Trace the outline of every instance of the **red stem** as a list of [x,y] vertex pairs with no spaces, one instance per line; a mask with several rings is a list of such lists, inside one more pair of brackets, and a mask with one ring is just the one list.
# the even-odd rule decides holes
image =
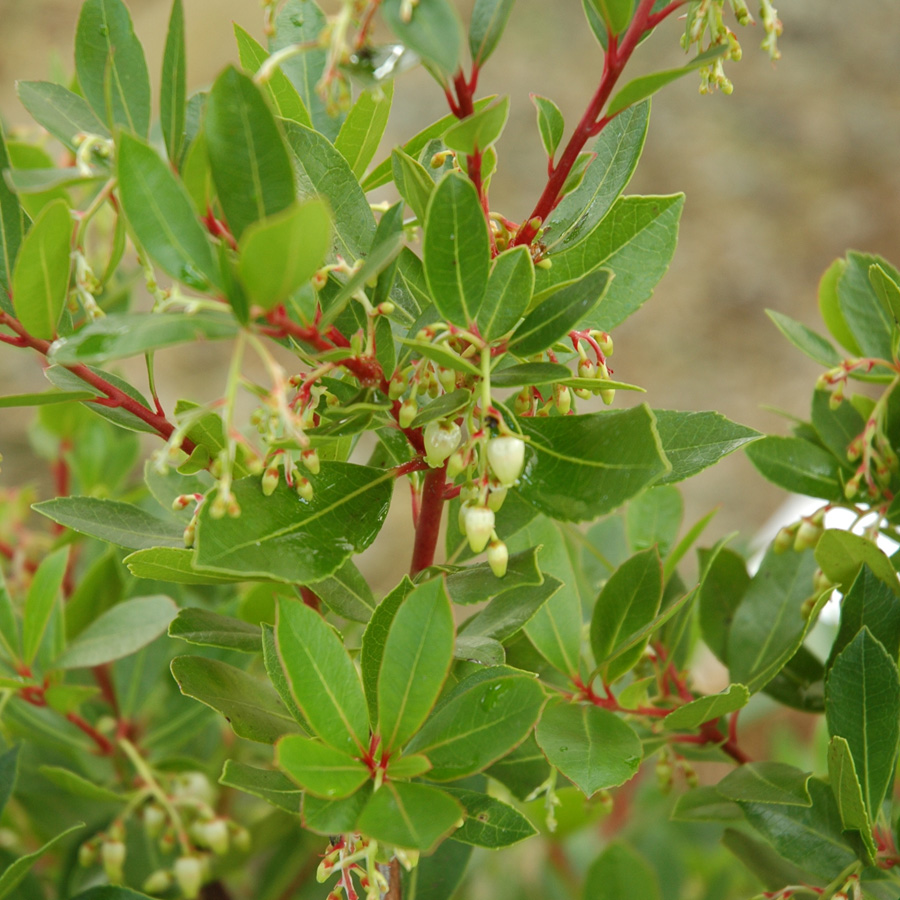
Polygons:
[[425,476],[422,490],[421,501],[416,530],[410,575],[414,576],[433,564],[437,545],[443,508],[446,473],[446,465],[431,470]]

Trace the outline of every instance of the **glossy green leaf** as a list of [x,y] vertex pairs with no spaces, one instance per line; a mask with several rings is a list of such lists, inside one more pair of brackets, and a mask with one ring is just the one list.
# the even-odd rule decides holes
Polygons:
[[507,24],[515,0],[476,0],[469,21],[468,39],[470,52],[474,65],[480,68],[493,53]]
[[227,759],[218,783],[261,798],[273,805],[293,814],[298,814],[300,810],[301,791],[280,772],[248,765],[234,759]]
[[492,386],[501,388],[549,384],[561,381],[572,375],[571,371],[565,366],[558,363],[544,362],[529,362],[516,364],[495,370],[491,373],[491,380]]
[[565,129],[565,123],[562,113],[553,101],[537,94],[531,93],[530,98],[536,109],[538,129],[545,152],[548,158],[552,159],[561,140]]
[[363,810],[357,822],[357,828],[367,836],[380,842],[404,848],[428,852],[444,837],[462,822],[464,814],[463,807],[446,793],[428,785],[386,781],[373,795]]
[[331,217],[324,203],[313,200],[300,204],[296,204],[271,217],[253,223],[246,228],[240,240],[239,272],[241,281],[251,302],[267,311],[284,302],[291,294],[312,277],[324,262],[331,245]]
[[191,644],[217,647],[247,653],[258,653],[262,650],[260,629],[258,625],[208,610],[194,607],[180,609],[168,627],[168,635]]
[[[872,263],[869,268],[868,274],[870,283],[883,306],[889,314],[895,325],[900,325],[900,285],[897,278],[887,272],[884,263]],[[898,274],[894,270],[894,275]]]
[[77,149],[75,138],[80,134],[93,134],[106,138],[110,138],[110,132],[104,123],[97,116],[83,97],[54,82],[32,81],[19,81],[16,86],[19,99],[33,118],[51,134],[70,150]]
[[435,781],[452,781],[481,771],[523,741],[535,723],[544,700],[544,693],[539,683],[532,677],[504,667],[483,670],[463,680],[448,694],[406,748],[405,753],[422,753],[433,763],[428,778]]
[[426,278],[435,304],[443,317],[454,324],[465,327],[474,321],[483,301],[490,267],[490,250],[486,223],[477,192],[471,181],[461,174],[450,172],[440,181],[429,202],[423,237],[423,255]]
[[699,621],[703,640],[721,662],[725,662],[728,632],[731,626],[735,612],[740,604],[751,581],[744,559],[736,552],[728,548],[722,548],[714,557],[709,550],[699,550],[700,563],[705,575],[699,598]]
[[11,170],[3,175],[7,185],[16,193],[26,216],[35,221],[44,208],[55,200],[70,201],[65,186],[73,184],[90,185],[104,176],[100,172],[95,176],[83,176],[75,169],[66,170],[55,167],[52,157],[42,148],[25,142],[11,140],[6,143]]
[[678,796],[671,814],[672,821],[680,821],[693,822],[700,821],[729,822],[743,819],[740,807],[732,801],[724,799],[712,785],[704,785],[692,789]]
[[[510,331],[524,314],[530,303],[534,286],[534,267],[528,249],[524,247],[517,247],[499,255],[492,264],[484,298],[476,318],[482,337],[488,341],[495,340]],[[567,371],[563,377],[571,374]]]
[[462,27],[455,9],[447,0],[432,0],[428,3],[411,7],[411,15],[404,16],[402,0],[384,0],[381,10],[385,20],[396,36],[408,47],[421,57],[424,62],[438,72],[443,80],[455,74],[461,52],[462,38]]
[[[663,587],[662,566],[657,549],[653,547],[634,555],[620,566],[607,581],[597,599],[591,618],[590,641],[596,664],[601,666],[621,651],[621,643],[657,616],[661,604]],[[621,675],[633,665],[643,652],[645,642],[641,642],[630,649],[621,664],[615,666],[615,675]],[[613,673],[609,672],[606,677],[611,681]]]
[[[11,293],[16,258],[25,233],[25,217],[19,201],[4,179],[0,174],[0,308],[13,313],[13,309],[7,298]],[[10,162],[2,126],[0,126],[0,173],[9,168]]]
[[830,452],[801,438],[793,437],[766,436],[746,447],[747,456],[759,472],[768,480],[789,491],[827,500],[843,500],[843,490],[840,480],[839,463]]
[[463,154],[471,155],[491,147],[500,137],[506,125],[509,114],[509,98],[504,96],[493,103],[461,119],[449,128],[441,138],[447,148]]
[[25,601],[22,628],[22,662],[30,668],[37,655],[52,615],[63,581],[68,563],[69,552],[67,547],[63,547],[46,556],[38,567],[31,581]]
[[876,578],[884,582],[895,595],[900,596],[900,586],[896,571],[884,552],[871,541],[859,535],[837,529],[827,529],[820,539],[815,551],[816,559],[825,574],[844,594],[848,593],[862,566],[867,565]]
[[449,573],[446,577],[446,588],[450,599],[455,603],[464,605],[483,602],[498,594],[520,587],[542,584],[543,578],[537,558],[540,547],[532,547],[524,551],[510,555],[507,566],[507,571],[502,579],[498,579],[492,572],[488,563],[478,563]]
[[152,259],[169,275],[192,289],[206,292],[221,283],[220,275],[207,233],[197,217],[190,199],[183,185],[173,174],[171,169],[150,146],[139,139],[126,133],[121,135],[117,151],[118,192],[127,219],[138,239]]
[[355,792],[370,776],[367,766],[347,753],[335,749],[319,741],[297,735],[289,735],[278,741],[276,749],[277,764],[293,781],[310,794],[326,799],[341,799]]
[[495,597],[478,613],[467,620],[460,628],[460,636],[483,637],[502,642],[512,637],[532,619],[541,608],[562,586],[562,581],[546,575],[542,584],[516,588],[505,591]]
[[33,337],[50,340],[56,336],[57,328],[68,294],[70,263],[70,252],[73,230],[73,223],[69,208],[64,200],[58,199],[46,205],[23,239],[19,248],[12,277],[12,289],[16,316],[24,327]]
[[437,578],[416,587],[402,602],[393,617],[384,646],[377,684],[378,710],[378,729],[382,739],[384,751],[389,753],[403,746],[424,722],[438,698],[453,657],[454,641],[453,615],[442,577]]
[[829,734],[846,738],[858,776],[869,821],[875,821],[879,815],[882,802],[893,781],[900,731],[900,674],[894,661],[867,628],[863,628],[837,656],[826,679],[825,711]]
[[811,775],[785,763],[766,761],[739,766],[723,778],[715,788],[721,796],[734,801],[806,807],[813,805],[808,786]]
[[858,831],[872,860],[876,855],[877,849],[873,838],[871,821],[865,805],[862,790],[853,759],[849,744],[845,738],[836,736],[831,739],[828,748],[828,769],[829,779],[844,829]]
[[82,401],[92,399],[97,394],[87,391],[48,391],[35,393],[6,396],[0,396],[0,408],[40,406],[50,404],[75,401]]
[[53,362],[61,365],[98,364],[151,352],[171,346],[202,340],[230,339],[237,333],[237,325],[231,316],[203,312],[192,315],[181,313],[111,314],[96,320],[69,337],[59,338],[51,347],[49,355]]
[[[635,79],[627,84],[614,95],[607,108],[605,115],[610,117],[649,97],[666,85],[689,73],[709,64],[724,55],[728,49],[727,45],[714,45],[680,68],[655,72]],[[628,0],[591,0],[598,3],[622,5]]]
[[334,144],[335,148],[347,161],[355,177],[359,180],[363,177],[377,150],[386,128],[391,108],[394,87],[393,82],[388,82],[377,90],[366,90],[361,93],[348,113]]
[[55,661],[53,666],[62,669],[83,668],[101,665],[134,653],[164,632],[178,610],[171,598],[160,595],[132,598],[116,605],[99,616],[78,635]]
[[844,321],[864,355],[890,360],[892,353],[892,336],[896,326],[892,315],[880,300],[869,278],[869,271],[872,266],[880,265],[893,279],[900,280],[900,273],[880,257],[851,251],[846,258],[846,263],[836,283],[838,304]]
[[269,498],[263,494],[259,479],[253,477],[234,482],[233,493],[242,511],[240,518],[213,519],[206,503],[199,516],[195,546],[195,567],[201,570],[241,575],[245,577],[261,576],[284,582],[304,584],[317,582],[333,574],[353,552],[360,552],[372,542],[383,524],[390,501],[392,485],[392,473],[353,464],[322,461],[320,474],[311,478],[315,494],[310,502],[300,499],[294,490],[282,482]]
[[536,730],[536,740],[551,764],[555,766],[589,798],[599,790],[620,785],[631,779],[638,771],[643,753],[640,739],[634,730],[623,720],[610,711],[588,704],[576,704],[563,700],[550,701],[544,710]]
[[634,106],[616,116],[603,130],[591,147],[596,156],[590,163],[579,186],[564,197],[543,223],[541,239],[551,253],[562,252],[587,237],[606,215],[632,176],[644,146],[649,121],[650,105],[649,101]]
[[802,616],[801,606],[813,591],[813,575],[817,567],[816,559],[811,552],[776,554],[769,548],[734,615],[727,641],[727,659],[732,681],[746,686],[752,694],[761,689],[783,667],[796,651],[810,623]]
[[398,191],[413,212],[420,223],[425,223],[427,206],[435,186],[431,178],[423,166],[400,148],[396,148],[392,152],[390,160],[393,179]]
[[587,872],[583,896],[584,900],[618,900],[629,895],[647,900],[658,900],[661,896],[658,878],[654,870],[645,859],[623,843],[615,841],[604,848],[603,852],[594,860]]
[[768,842],[761,840],[742,830],[726,828],[722,838],[723,845],[742,862],[745,867],[767,888],[773,891],[781,890],[785,885],[816,882],[825,883],[819,876],[812,876],[807,872],[780,856]]
[[617,35],[624,31],[630,22],[634,9],[634,0],[588,0],[602,17],[607,28],[613,35]]
[[836,458],[849,473],[855,470],[856,464],[850,462],[847,453],[848,447],[853,440],[864,431],[865,421],[851,402],[840,404],[835,410],[830,407],[830,392],[822,390],[814,390],[811,411],[811,423],[821,442]]
[[119,126],[141,137],[147,137],[151,115],[151,102],[149,76],[142,46],[134,32],[129,12],[122,0],[87,0],[82,6],[75,37],[75,67],[82,92],[95,113],[111,126]]
[[665,273],[672,258],[677,240],[678,225],[684,201],[683,194],[658,197],[620,197],[594,229],[567,249],[551,255],[553,266],[548,270],[536,270],[535,300],[542,299],[562,283],[573,281],[599,266],[610,270],[615,276],[601,306],[592,318],[590,326],[610,331],[638,309],[652,294],[654,288]]
[[317,736],[335,749],[349,753],[360,752],[368,746],[369,723],[365,699],[358,675],[337,633],[314,611],[301,602],[283,600],[279,600],[276,630],[278,654],[299,708]]
[[160,91],[160,112],[161,126],[169,160],[176,164],[180,159],[184,136],[186,100],[186,57],[183,0],[173,0],[169,21],[164,52]]
[[[312,124],[306,105],[297,90],[279,66],[271,72],[264,86],[277,114],[282,118],[292,120],[310,128]],[[256,73],[269,57],[269,52],[238,24],[234,23],[233,28],[238,47],[241,66],[250,74]]]
[[63,767],[48,765],[41,765],[37,771],[55,785],[73,796],[82,797],[93,802],[112,803],[121,804],[128,799],[126,795],[116,792]]
[[225,662],[198,656],[179,656],[172,660],[171,671],[182,693],[221,713],[227,720],[237,735],[256,742],[272,744],[285,734],[304,733],[302,729],[291,715],[272,686],[267,682]]
[[16,889],[38,860],[43,855],[59,842],[74,832],[83,828],[85,823],[77,823],[54,837],[37,850],[33,852],[19,857],[6,868],[0,875],[0,898],[13,897],[12,891]]
[[356,824],[362,811],[372,794],[372,784],[368,783],[349,797],[337,800],[328,800],[316,797],[310,794],[304,794],[301,811],[301,816],[304,827],[316,833],[327,836],[357,830]]
[[464,389],[460,389],[443,394],[420,409],[413,420],[410,427],[419,428],[430,422],[445,419],[458,413],[470,404],[472,399],[471,391]]
[[369,621],[377,605],[376,601],[367,581],[352,562],[348,560],[334,573],[326,579],[309,586],[333,612],[347,619],[364,623]]
[[395,756],[390,759],[387,771],[390,777],[397,779],[401,778],[404,779],[414,778],[427,772],[431,767],[430,761],[424,756],[420,754],[414,754],[405,756]]
[[514,797],[522,801],[527,797],[550,776],[551,769],[543,753],[535,741],[532,734],[525,741],[487,769],[485,774],[497,780],[508,788]]
[[842,357],[829,341],[799,322],[775,310],[767,309],[766,313],[779,330],[796,348],[815,361],[830,368],[839,364]]
[[284,122],[286,138],[293,157],[298,193],[304,199],[322,198],[328,201],[334,216],[334,229],[332,253],[350,261],[366,256],[372,247],[376,226],[368,201],[346,160],[321,134],[294,122]]
[[750,699],[750,694],[744,686],[739,684],[732,684],[725,690],[719,693],[701,697],[678,708],[665,718],[665,729],[676,730],[692,730],[709,721],[713,721],[744,707]]
[[817,656],[801,645],[788,662],[766,686],[764,692],[769,696],[786,706],[805,712],[820,713],[824,712],[824,694],[825,668]]
[[528,819],[512,806],[488,795],[467,789],[449,787],[444,790],[461,803],[465,811],[465,820],[462,826],[452,834],[452,839],[467,844],[494,849],[510,846],[536,834],[537,831]]
[[529,446],[534,455],[527,463],[518,488],[521,497],[546,514],[567,521],[592,519],[611,511],[669,471],[669,464],[663,454],[656,429],[654,414],[645,405],[626,410],[552,418],[529,418],[518,421],[522,430],[530,440]]
[[660,557],[665,557],[670,547],[674,544],[682,522],[684,506],[680,491],[671,485],[651,488],[630,501],[626,509],[626,528],[628,543],[633,551],[642,551],[657,545]]
[[124,561],[132,575],[138,578],[150,579],[182,584],[212,585],[217,584],[231,584],[242,581],[253,580],[240,575],[229,576],[197,571],[193,566],[193,550],[175,546],[162,547],[152,546],[133,553],[126,557]]
[[561,339],[602,301],[610,284],[611,272],[602,268],[595,268],[579,280],[551,294],[530,311],[509,340],[509,350],[521,357],[531,356],[548,348]]
[[761,437],[760,432],[731,421],[722,415],[713,411],[697,412],[682,412],[670,410],[654,410],[661,443],[665,454],[672,466],[672,470],[660,479],[660,483],[667,484],[681,481],[694,475],[743,446]]
[[124,502],[91,497],[60,497],[33,505],[34,509],[61,525],[87,535],[134,550],[160,546],[183,547],[183,527],[173,519],[165,520],[152,515],[137,507]]
[[278,127],[263,95],[252,79],[230,66],[218,77],[209,94],[205,118],[205,131],[208,155],[213,177],[226,220],[234,236],[239,240],[248,225],[288,208],[294,202],[294,177],[288,152]]
[[837,285],[847,265],[846,261],[842,259],[836,259],[821,277],[818,288],[818,304],[820,313],[829,331],[838,342],[854,356],[861,356],[862,352],[847,324],[838,301]]

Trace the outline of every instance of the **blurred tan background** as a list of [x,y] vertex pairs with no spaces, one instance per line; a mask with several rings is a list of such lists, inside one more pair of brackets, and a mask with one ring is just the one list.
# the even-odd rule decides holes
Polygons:
[[[720,410],[731,418],[763,430],[785,432],[783,420],[760,407],[766,403],[804,416],[818,368],[786,344],[762,312],[771,306],[819,329],[815,289],[822,270],[848,247],[879,253],[898,263],[900,224],[900,5],[894,0],[868,0],[864,3],[784,1],[778,8],[785,27],[777,68],[756,48],[762,38],[760,27],[739,30],[745,59],[729,68],[735,95],[700,97],[693,75],[665,89],[655,100],[647,147],[630,192],[687,193],[679,247],[669,273],[642,311],[614,334],[616,377],[646,386],[648,403],[665,408]],[[514,219],[527,215],[540,189],[545,166],[527,93],[534,91],[553,98],[573,125],[597,83],[601,54],[583,20],[578,0],[519,0],[506,38],[482,75],[480,91],[512,94],[512,115],[500,148],[501,168],[493,183],[492,205]],[[28,121],[15,96],[14,79],[47,79],[56,65],[71,71],[73,34],[80,4],[75,0],[0,0],[0,111],[9,126]],[[739,453],[685,485],[691,517],[722,504],[714,529],[717,534],[739,528],[746,534],[766,520],[781,500]],[[231,20],[260,37],[262,16],[256,0],[185,0],[190,90],[207,85],[224,62],[236,59]],[[441,93],[423,72],[401,77],[384,150],[447,111]],[[158,76],[169,6],[168,0],[128,0],[154,76]],[[30,478],[24,430],[29,417],[4,411],[0,447],[6,458],[0,485]],[[667,22],[638,53],[632,73],[682,64],[680,24]],[[0,347],[1,393],[44,387],[36,360]],[[196,374],[169,373],[167,407],[181,381]]]

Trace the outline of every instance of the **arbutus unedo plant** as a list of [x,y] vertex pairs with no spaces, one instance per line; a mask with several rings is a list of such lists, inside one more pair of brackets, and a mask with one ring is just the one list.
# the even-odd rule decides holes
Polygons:
[[[634,807],[640,769],[652,766],[662,787],[684,783],[673,818],[726,822],[724,843],[764,885],[768,896],[886,897],[899,891],[890,801],[899,725],[897,574],[871,538],[895,527],[898,275],[883,261],[852,254],[823,280],[823,316],[849,355],[783,316],[778,327],[829,369],[795,438],[765,437],[716,413],[606,407],[636,385],[612,378],[613,330],[648,299],[673,256],[683,197],[623,195],[645,143],[652,94],[677,78],[699,73],[701,92],[732,91],[724,66],[742,53],[729,23],[753,23],[743,0],[583,0],[603,70],[574,128],[548,97],[532,96],[547,163],[547,182],[525,219],[515,223],[489,201],[509,99],[477,96],[478,81],[514,11],[512,0],[476,0],[466,27],[449,0],[343,2],[328,16],[311,0],[263,3],[266,47],[236,26],[240,63],[188,98],[182,0],[172,3],[156,107],[144,53],[122,0],[86,0],[80,13],[71,81],[19,83],[19,99],[54,144],[57,159],[23,141],[0,141],[0,342],[41,360],[49,391],[0,397],[0,407],[35,406],[34,452],[51,463],[56,495],[38,502],[29,488],[7,493],[0,511],[0,808],[3,812],[1,896],[126,900],[137,896],[448,900],[483,859],[473,851],[540,842],[558,879],[538,896],[662,897],[648,849],[597,836],[580,871],[567,856],[566,838]],[[684,528],[678,483],[746,444],[755,465],[780,485],[871,516],[865,537],[823,530],[824,509],[781,534],[754,574],[724,540],[700,551],[696,577],[679,568],[712,516]],[[829,731],[827,781],[779,760],[750,761],[736,719],[754,695],[825,717]],[[218,398],[181,397],[168,409],[156,388],[155,355],[171,346],[189,354],[199,341],[217,341],[231,360]],[[375,163],[401,73],[421,63],[450,111]],[[410,561],[397,561],[391,588],[379,597],[353,560],[378,538],[399,480],[408,483],[415,534]],[[626,80],[633,53],[662,21],[682,15],[687,65]],[[834,588],[847,597],[831,654],[823,663],[806,639]],[[689,669],[699,638],[728,668],[728,687],[705,695]],[[757,35],[774,60],[781,24],[768,0],[759,3]],[[851,377],[883,384],[881,396],[841,399]],[[696,761],[728,762],[720,783],[697,785]],[[118,361],[144,357],[146,378],[119,375]],[[751,876],[729,875],[730,897],[755,891]],[[398,201],[372,205],[368,194],[391,183]],[[144,436],[161,443],[140,466]]]

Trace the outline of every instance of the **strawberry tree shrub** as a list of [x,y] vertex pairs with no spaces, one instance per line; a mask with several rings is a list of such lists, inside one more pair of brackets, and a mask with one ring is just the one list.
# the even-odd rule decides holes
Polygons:
[[[44,369],[46,391],[0,397],[0,407],[34,406],[33,453],[51,468],[53,494],[7,488],[0,511],[0,806],[3,810],[0,897],[125,900],[139,896],[443,900],[478,890],[500,897],[668,898],[705,882],[716,896],[797,896],[896,898],[892,792],[898,739],[900,612],[895,568],[874,539],[896,527],[900,275],[884,261],[854,253],[827,273],[820,294],[826,324],[842,348],[775,313],[786,336],[825,367],[808,422],[771,438],[711,413],[617,406],[616,398],[639,387],[612,377],[613,330],[648,299],[672,257],[683,197],[623,195],[642,150],[653,93],[680,76],[699,73],[702,92],[732,90],[724,66],[742,52],[730,24],[754,21],[742,0],[585,0],[582,8],[603,64],[580,121],[567,124],[551,98],[533,97],[547,164],[547,182],[524,221],[513,222],[489,201],[510,100],[477,95],[477,82],[514,10],[512,0],[477,0],[466,25],[448,0],[346,0],[329,18],[310,0],[264,3],[266,46],[236,27],[238,58],[207,90],[186,96],[183,3],[173,2],[155,105],[144,54],[122,0],[85,0],[77,27],[72,81],[20,83],[19,99],[48,136],[37,146],[0,142],[0,340],[3,352]],[[710,517],[684,525],[678,484],[744,444],[761,473],[786,489],[823,498],[823,508],[781,533],[753,573],[725,540],[694,552]],[[752,699],[824,718],[828,751],[773,760],[750,757],[737,716]],[[429,70],[448,113],[379,158],[398,75],[416,62]],[[212,340],[229,362],[215,401],[156,391],[155,354],[170,347],[187,357]],[[682,16],[687,65],[628,80],[631,56],[659,23]],[[353,558],[374,543],[395,562],[390,591],[376,595]],[[728,670],[728,686],[712,695],[697,688],[691,670],[701,640]],[[379,536],[393,499],[408,505],[415,536],[408,555]],[[806,638],[833,593],[845,598],[830,650]],[[761,0],[757,36],[774,59],[780,24],[768,0]],[[828,509],[851,508],[866,533],[823,530]],[[712,833],[745,867],[707,850]],[[397,200],[371,205],[368,194],[389,184]],[[659,801],[656,784],[678,783],[677,800]],[[529,885],[516,877],[523,860],[537,860]],[[721,765],[698,785],[697,764]]]

